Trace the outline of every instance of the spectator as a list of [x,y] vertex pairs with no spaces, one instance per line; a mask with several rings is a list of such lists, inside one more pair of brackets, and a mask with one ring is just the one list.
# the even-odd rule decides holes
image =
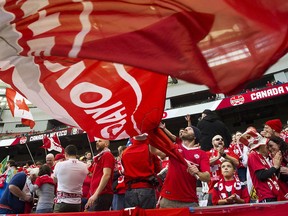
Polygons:
[[55,165],[55,158],[53,154],[51,153],[50,153],[46,155],[46,163],[52,170],[53,172]]
[[201,132],[201,137],[200,141],[201,149],[205,151],[208,151],[213,148],[212,144],[211,143],[212,138],[216,135],[221,135],[224,139],[225,147],[227,148],[231,142],[232,140],[231,135],[225,124],[221,121],[220,121],[218,116],[213,112],[211,110],[205,109],[202,114],[201,119],[198,123],[197,127]]
[[[26,184],[25,185],[27,176],[24,172],[20,172],[16,174],[15,174],[9,183],[8,187],[5,190],[1,198],[0,199],[0,214],[15,214],[30,213],[30,209],[26,209],[24,208],[30,205],[26,205],[26,203],[30,203],[32,201],[32,197],[30,192],[29,189]],[[31,169],[32,173],[37,173],[37,170],[36,170]],[[33,169],[37,169],[39,168],[35,168]]]
[[262,135],[268,138],[272,136],[273,135],[280,137],[280,133],[282,130],[282,123],[280,119],[271,119],[273,120],[266,121],[262,132],[261,131],[261,135]]
[[258,133],[254,131],[248,129],[242,136],[241,141],[245,144],[250,148],[250,153],[248,157],[248,167],[254,187],[258,196],[259,202],[268,202],[277,201],[277,197],[279,192],[279,188],[277,176],[279,174],[282,158],[281,153],[277,152],[273,158],[272,163],[267,159],[269,154],[267,146],[268,139],[263,137]]
[[178,150],[189,163],[188,168],[176,159],[172,157],[169,158],[168,172],[163,185],[161,192],[160,208],[172,208],[189,207],[198,206],[198,199],[196,191],[196,185],[197,179],[206,182],[210,181],[209,168],[209,161],[207,156],[205,152],[198,147],[195,147],[195,135],[194,131],[192,127],[186,127],[181,136],[182,142],[179,144],[175,144],[175,146]]
[[235,175],[236,169],[234,164],[231,160],[227,159],[221,163],[221,170],[222,176],[219,181],[215,184],[213,189],[212,192],[212,201],[213,205],[217,205],[236,204],[249,203],[250,199],[250,198],[246,185],[242,184]]
[[113,196],[112,184],[113,178],[113,173],[115,162],[114,157],[109,149],[110,141],[108,140],[99,139],[96,143],[96,148],[99,153],[95,156],[93,161],[95,165],[91,181],[90,189],[89,194],[90,196],[85,207],[89,211],[102,211],[109,210],[112,204]]
[[54,179],[57,184],[57,192],[55,204],[54,208],[54,212],[80,212],[81,208],[82,186],[85,178],[88,172],[87,165],[77,159],[77,150],[76,146],[72,145],[68,145],[65,149],[65,157],[67,160],[56,164],[54,171]]
[[124,179],[126,187],[125,200],[125,208],[134,207],[138,206],[138,207],[146,209],[151,209],[156,207],[156,193],[155,189],[157,185],[156,184],[156,174],[161,170],[160,165],[160,160],[154,155],[150,152],[149,147],[149,141],[146,134],[144,134],[137,136],[133,137],[131,141],[133,143],[122,153],[122,162],[124,169]]
[[29,188],[31,192],[36,192],[36,194],[39,198],[37,203],[36,212],[37,213],[52,213],[53,211],[54,200],[55,192],[55,184],[51,176],[52,170],[46,163],[39,168],[38,178],[37,176],[36,180],[34,184],[32,182],[33,178],[29,177],[28,176],[27,183]]
[[283,140],[279,137],[275,136],[272,135],[269,140],[268,145],[268,149],[272,158],[272,159],[276,156],[278,152],[281,152],[282,158],[282,160],[280,168],[280,176],[278,176],[278,183],[280,187],[278,198],[278,200],[288,200],[288,144]]
[[124,178],[124,169],[121,161],[123,152],[127,147],[125,146],[119,146],[118,149],[118,156],[116,160],[113,178],[113,189],[114,193],[113,197],[112,208],[114,210],[120,210],[124,209],[125,203],[125,191],[126,193]]
[[229,149],[229,151],[235,152],[233,153],[238,156],[239,160],[239,165],[237,166],[237,170],[238,176],[241,182],[246,182],[247,178],[246,179],[247,171],[247,163],[249,150],[247,146],[240,142],[240,137],[241,139],[242,132],[238,131],[236,133],[236,141],[234,144],[230,144]]

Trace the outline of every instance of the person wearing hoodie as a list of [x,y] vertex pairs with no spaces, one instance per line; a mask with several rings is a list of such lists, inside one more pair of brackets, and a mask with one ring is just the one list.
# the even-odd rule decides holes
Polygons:
[[227,149],[232,140],[232,137],[230,132],[226,126],[219,118],[216,113],[208,109],[206,109],[202,112],[201,119],[198,123],[197,126],[201,132],[201,134],[200,145],[202,150],[207,151],[211,150],[213,147],[211,142],[212,138],[216,135],[220,135],[223,137],[225,145],[224,147]]

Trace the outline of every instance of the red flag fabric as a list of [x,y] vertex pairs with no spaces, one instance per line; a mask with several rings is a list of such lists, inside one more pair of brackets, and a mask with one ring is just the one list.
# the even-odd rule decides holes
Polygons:
[[43,145],[40,147],[46,149],[49,151],[50,151],[54,150],[63,154],[64,153],[64,149],[61,145],[60,141],[56,133],[53,137],[44,136],[43,139]]
[[[0,78],[24,94],[34,104],[58,120],[70,125],[80,127],[93,136],[108,139],[122,139],[143,133],[157,127],[162,115],[165,97],[166,77],[149,71],[173,76],[194,83],[207,85],[213,92],[232,93],[250,81],[258,78],[273,64],[287,52],[288,30],[288,4],[286,0],[260,0],[254,1],[220,0],[216,1],[182,0],[148,1],[128,0],[118,1],[114,0],[84,1],[76,2],[72,0],[47,1],[29,0],[11,0],[1,3],[1,21]],[[109,62],[116,62],[126,65],[114,64]]]
[[24,97],[14,90],[10,88],[6,88],[6,96],[8,104],[9,107],[13,117],[20,117],[21,119],[22,124],[25,125],[29,126],[32,129],[35,125],[33,118],[28,106],[27,105]]

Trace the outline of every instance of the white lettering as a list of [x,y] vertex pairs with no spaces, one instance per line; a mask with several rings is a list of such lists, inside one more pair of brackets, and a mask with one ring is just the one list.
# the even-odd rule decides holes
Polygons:
[[103,138],[110,139],[108,138],[112,139],[110,138],[116,139],[118,137],[127,137],[126,134],[127,136],[126,132],[123,131],[122,134],[120,134],[116,137],[115,133],[116,134],[120,132],[118,131],[121,131],[126,123],[126,121],[124,118],[122,121],[115,123],[111,125],[109,125],[105,127],[101,130],[101,136],[102,134]]
[[[80,61],[72,66],[56,80],[57,83],[61,89],[64,89],[74,80],[85,70],[85,65],[83,61]],[[61,70],[61,67],[58,68]]]
[[[78,84],[71,89],[70,95],[71,101],[76,105],[83,108],[91,108],[96,107],[104,103],[109,100],[112,96],[112,95],[111,91],[105,88],[87,82],[83,82],[83,83]],[[86,103],[81,100],[81,95],[85,94],[83,93],[95,93],[100,94],[102,95],[101,99],[95,102]]]
[[[97,108],[92,110],[86,110],[84,111],[88,114],[96,113],[92,116],[94,120],[95,119],[96,119],[100,116],[106,112],[122,105],[122,101],[121,103],[120,101],[110,106],[101,108]],[[123,118],[126,117],[126,113],[124,116],[120,118],[116,118],[118,120]],[[109,117],[107,116],[106,118],[110,118],[110,117],[115,114],[111,114]],[[120,108],[120,112],[125,109],[124,108],[124,106],[121,110]],[[103,122],[103,121],[101,122],[101,119],[99,123],[104,123]],[[112,122],[110,121],[109,121],[107,122]],[[117,116],[119,117],[119,115]]]
[[251,93],[251,100],[256,100],[268,97],[275,96],[280,94],[284,94],[285,92],[283,86],[281,86],[277,88],[267,89],[269,90],[260,91],[255,93]]

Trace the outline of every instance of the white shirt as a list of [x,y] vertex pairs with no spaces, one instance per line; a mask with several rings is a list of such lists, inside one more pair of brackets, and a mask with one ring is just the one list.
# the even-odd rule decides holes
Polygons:
[[[82,194],[82,188],[84,180],[88,174],[88,170],[86,164],[82,162],[77,159],[69,159],[67,160],[62,162],[58,162],[55,167],[54,170],[54,178],[57,178],[57,191],[76,194]],[[81,203],[81,198],[64,198],[62,199],[57,199],[57,203],[59,203],[63,202],[73,204],[77,204]]]

